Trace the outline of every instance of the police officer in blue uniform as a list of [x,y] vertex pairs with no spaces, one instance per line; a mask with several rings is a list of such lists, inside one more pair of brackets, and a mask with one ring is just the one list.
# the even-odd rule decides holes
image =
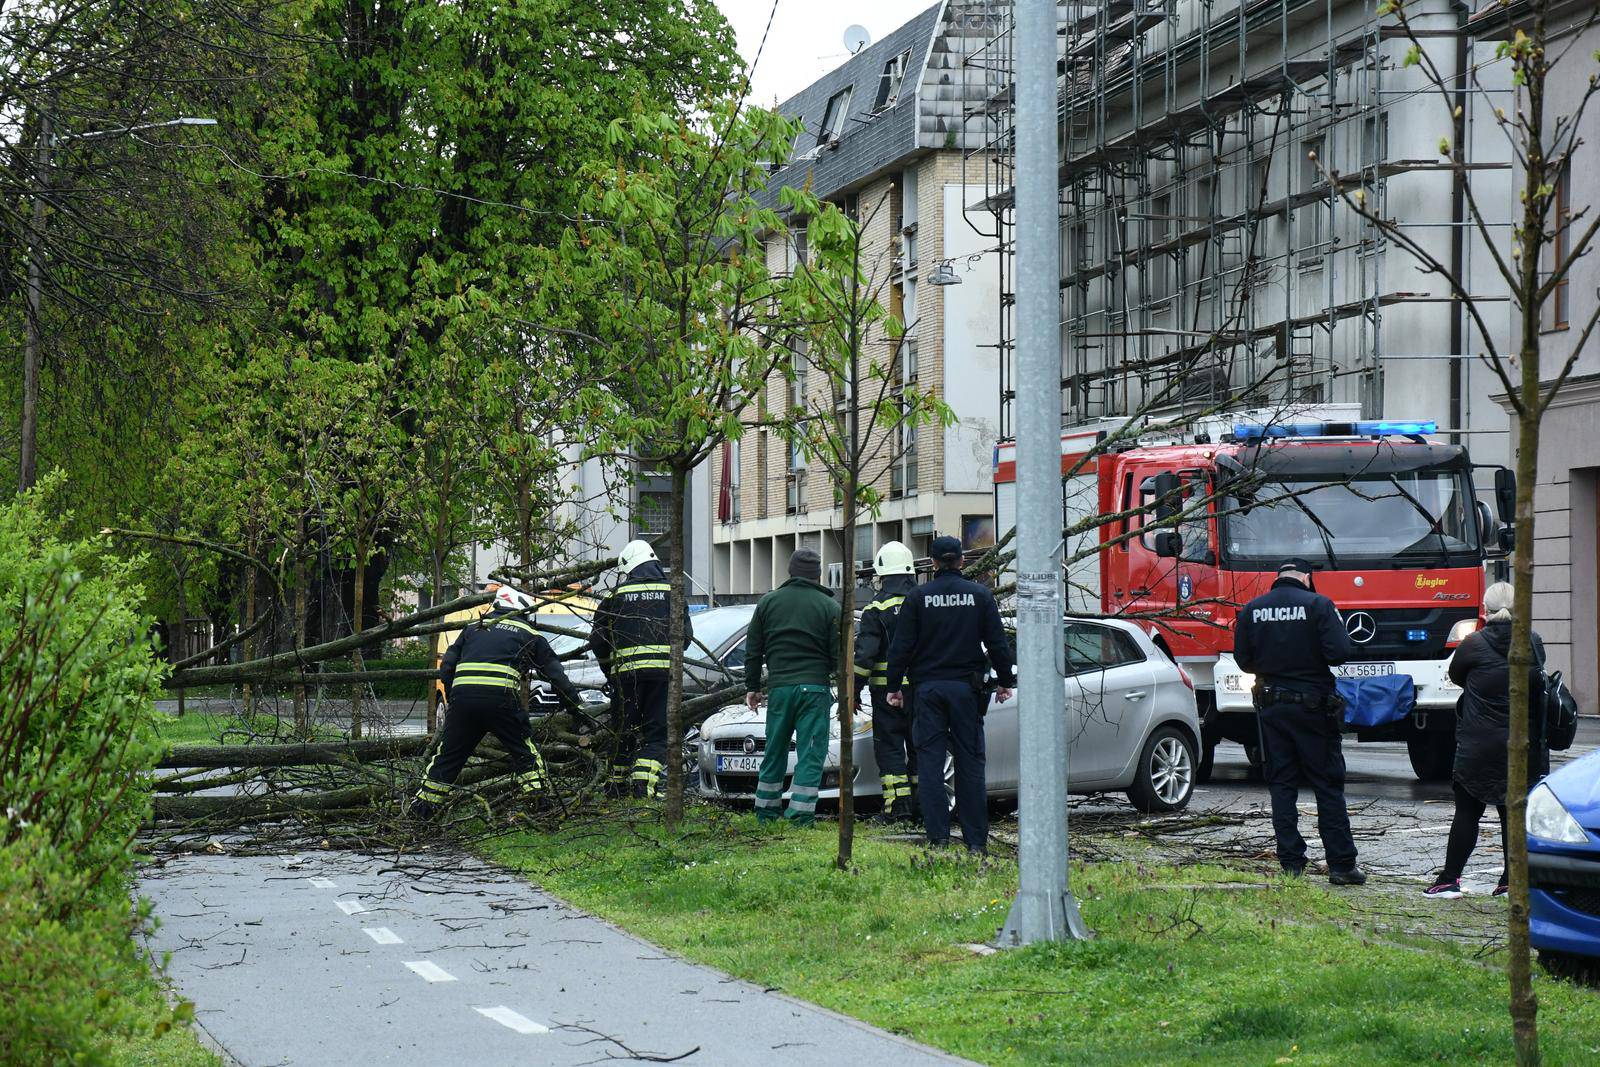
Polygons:
[[1302,875],[1306,864],[1306,844],[1298,829],[1298,788],[1308,784],[1316,796],[1319,833],[1326,853],[1330,884],[1363,885],[1367,877],[1356,867],[1357,853],[1350,826],[1344,793],[1345,767],[1341,749],[1343,706],[1331,669],[1355,655],[1346,627],[1332,601],[1312,590],[1312,565],[1298,558],[1285,561],[1269,591],[1246,604],[1237,614],[1234,655],[1241,669],[1257,676],[1253,693],[1261,735],[1278,858],[1286,874]]
[[567,709],[580,710],[583,702],[552,649],[527,616],[536,606],[532,599],[505,585],[497,593],[490,614],[467,626],[443,658],[440,674],[449,700],[438,748],[429,762],[409,816],[418,821],[427,821],[448,798],[453,784],[486,732],[496,735],[512,762],[525,803],[534,809],[541,803],[548,781],[545,765],[532,736],[531,726],[521,700],[522,675],[531,670],[549,682]]
[[912,734],[918,761],[919,797],[929,846],[942,847],[949,842],[950,823],[944,784],[944,764],[947,750],[954,753],[956,795],[964,840],[970,853],[986,853],[988,828],[983,717],[987,706],[984,683],[986,661],[998,676],[997,697],[1003,702],[1012,696],[1015,683],[1014,655],[991,590],[961,576],[962,543],[952,536],[934,538],[930,552],[938,570],[926,584],[905,594],[888,654],[886,684],[888,704],[904,706],[906,682],[914,689]]

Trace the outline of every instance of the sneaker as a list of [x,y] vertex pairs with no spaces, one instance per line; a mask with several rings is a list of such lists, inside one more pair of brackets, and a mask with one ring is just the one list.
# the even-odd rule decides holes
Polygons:
[[1358,867],[1342,871],[1335,870],[1329,872],[1328,879],[1330,884],[1344,886],[1358,886],[1366,884],[1367,877]]
[[1294,878],[1303,877],[1305,870],[1304,865],[1283,864],[1281,869],[1284,876]]
[[1493,896],[1498,897],[1506,896],[1509,891],[1509,887],[1507,883],[1502,882],[1496,886],[1492,894]]
[[1463,895],[1459,880],[1441,880],[1423,892],[1425,896],[1437,899],[1456,899]]

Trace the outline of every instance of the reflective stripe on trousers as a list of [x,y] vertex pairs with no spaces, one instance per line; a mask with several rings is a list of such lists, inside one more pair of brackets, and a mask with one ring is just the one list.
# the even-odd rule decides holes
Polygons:
[[642,787],[642,797],[649,799],[658,796],[660,779],[665,769],[662,763],[652,759],[640,758],[634,762],[631,777],[637,795]]

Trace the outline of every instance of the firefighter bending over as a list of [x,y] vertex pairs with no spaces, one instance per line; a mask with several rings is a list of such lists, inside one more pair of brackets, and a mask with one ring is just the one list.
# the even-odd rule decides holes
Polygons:
[[[655,798],[659,793],[668,754],[667,713],[670,644],[669,581],[649,543],[639,539],[627,543],[618,559],[618,569],[625,576],[618,588],[599,605],[594,617],[590,646],[613,691],[613,723],[617,725],[618,743],[611,770],[610,792],[618,796],[630,791],[637,798]],[[685,614],[684,629],[686,643],[692,640],[692,628]]]
[[521,698],[522,675],[531,669],[551,685],[565,707],[576,711],[583,703],[548,642],[525,616],[536,606],[531,598],[505,585],[496,594],[492,612],[466,627],[444,656],[440,669],[448,703],[439,745],[428,765],[411,811],[412,818],[424,821],[434,815],[485,733],[494,733],[508,753],[525,801],[535,809],[541,802],[548,784],[544,763],[532,737],[531,726]]

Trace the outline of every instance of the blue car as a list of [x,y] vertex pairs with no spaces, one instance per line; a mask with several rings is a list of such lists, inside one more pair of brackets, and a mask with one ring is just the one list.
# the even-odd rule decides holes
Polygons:
[[1530,792],[1527,809],[1527,828],[1531,897],[1530,936],[1543,964],[1555,973],[1592,974],[1600,967],[1600,750],[1596,750],[1559,768]]

